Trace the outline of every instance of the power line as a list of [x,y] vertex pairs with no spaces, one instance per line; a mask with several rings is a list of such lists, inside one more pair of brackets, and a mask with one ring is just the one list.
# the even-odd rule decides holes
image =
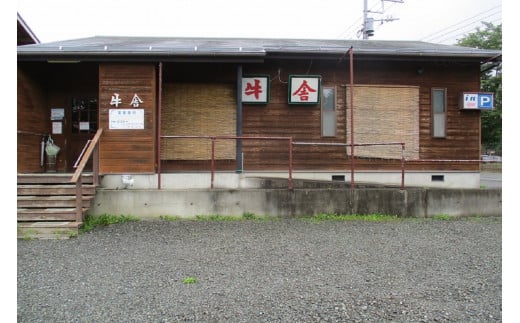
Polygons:
[[[467,34],[475,31],[476,27],[474,25],[464,31],[452,36],[447,36],[435,42],[439,43],[443,43],[449,40],[454,40],[452,39],[458,40],[461,38],[466,36]],[[495,20],[489,21],[485,21],[494,24],[492,25],[497,25],[497,23],[501,23],[501,19],[497,19]]]
[[[363,25],[363,16],[357,18],[349,27],[339,34],[337,38],[342,38],[342,35],[346,35],[348,31],[352,29],[353,28],[358,28]],[[356,30],[351,33],[350,34],[354,36],[355,35],[357,34],[359,30]],[[368,10],[371,11],[378,5],[374,5]],[[349,38],[353,38],[352,36]]]
[[484,21],[493,23],[497,22],[501,22],[500,18],[493,20],[486,19],[482,20],[476,20],[472,23],[466,25],[462,27],[443,34],[441,34],[429,40],[430,42],[434,41],[437,42],[441,42],[458,37],[458,36],[462,36],[468,33],[469,32],[474,31],[477,27],[481,26],[476,24],[478,23],[482,23]]
[[[485,17],[480,17],[482,15],[494,10],[498,8],[500,8],[500,6],[496,6],[496,7],[489,9],[478,14],[472,17],[467,18],[455,24],[430,34],[420,39],[420,40],[425,41],[432,41],[437,38],[445,36],[445,35],[453,32],[453,31],[441,34],[440,33],[444,32],[444,31],[452,29],[472,19],[474,19],[472,21],[459,28],[456,29],[455,32],[460,30],[460,28],[463,28],[475,23],[476,22],[481,21],[485,18],[498,14],[501,12],[497,12],[489,15]],[[479,18],[475,20],[476,17],[479,17]]]
[[364,0],[363,23],[362,29],[359,33],[363,36],[363,39],[367,39],[372,36],[373,36],[374,32],[374,27],[373,25],[375,21],[379,21],[382,25],[385,22],[390,22],[399,19],[395,18],[389,17],[382,19],[375,19],[371,17],[368,17],[368,13],[374,13],[382,15],[385,11],[384,6],[384,1],[395,3],[404,3],[404,0],[381,0],[381,11],[373,11],[367,8],[367,1],[369,0]]

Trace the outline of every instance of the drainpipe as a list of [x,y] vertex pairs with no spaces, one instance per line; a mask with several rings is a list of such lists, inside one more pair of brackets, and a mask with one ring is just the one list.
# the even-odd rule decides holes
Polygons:
[[242,65],[237,65],[237,89],[236,94],[237,92],[236,99],[237,103],[236,110],[236,136],[239,137],[236,141],[236,173],[243,173],[243,164],[242,157],[243,159],[242,148],[242,141],[240,138],[242,135]]
[[157,167],[158,189],[161,189],[161,118],[162,108],[161,110],[162,104],[162,73],[163,69],[162,62],[159,62],[158,69],[158,89],[157,112]]
[[353,48],[352,45],[349,51],[350,57],[349,62],[350,60],[350,108],[351,106],[350,113],[350,123],[351,137],[350,135],[351,141],[351,147],[350,145],[351,151],[351,189],[354,189],[354,133],[354,111],[353,88],[354,84],[353,63]]

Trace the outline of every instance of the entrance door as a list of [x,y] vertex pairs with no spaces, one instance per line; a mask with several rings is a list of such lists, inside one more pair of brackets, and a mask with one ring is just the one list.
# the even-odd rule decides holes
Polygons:
[[[74,166],[77,162],[79,165],[79,159],[83,150],[88,140],[92,139],[98,128],[98,99],[93,97],[77,97],[72,99],[71,105],[69,108],[70,121],[70,134],[67,141],[67,171],[72,172],[76,171]],[[85,168],[86,171],[92,171],[92,158],[91,156]]]

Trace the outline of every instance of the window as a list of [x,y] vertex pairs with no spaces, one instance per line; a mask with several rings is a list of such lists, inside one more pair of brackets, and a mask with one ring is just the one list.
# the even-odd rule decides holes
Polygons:
[[72,133],[96,133],[98,126],[97,124],[98,120],[98,104],[97,99],[91,98],[80,99],[78,98],[72,98]]
[[438,138],[442,138],[446,137],[446,89],[432,89],[432,109],[433,121],[432,125],[433,137]]
[[322,121],[321,130],[321,135],[325,137],[332,137],[336,136],[336,122],[335,99],[335,88],[325,87],[322,89],[321,112],[321,117]]

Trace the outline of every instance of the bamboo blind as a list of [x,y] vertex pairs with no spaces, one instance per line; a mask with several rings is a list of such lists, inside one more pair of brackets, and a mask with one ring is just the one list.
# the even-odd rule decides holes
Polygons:
[[[354,143],[374,143],[405,142],[405,159],[419,159],[419,88],[412,86],[358,85],[353,88],[354,104]],[[401,146],[355,146],[354,153],[357,157],[401,159]],[[351,132],[350,127],[350,87],[347,85],[346,96],[347,107],[346,111],[347,121],[347,143],[350,143]],[[350,153],[349,147],[346,154]]]
[[[236,136],[236,102],[234,85],[213,83],[207,84],[176,84],[165,84],[163,88],[162,122],[161,129],[162,135],[218,136]],[[161,160],[209,160],[211,156],[211,142],[207,139],[162,139],[161,144]],[[236,159],[236,144],[234,140],[217,140],[215,146],[215,159]]]

